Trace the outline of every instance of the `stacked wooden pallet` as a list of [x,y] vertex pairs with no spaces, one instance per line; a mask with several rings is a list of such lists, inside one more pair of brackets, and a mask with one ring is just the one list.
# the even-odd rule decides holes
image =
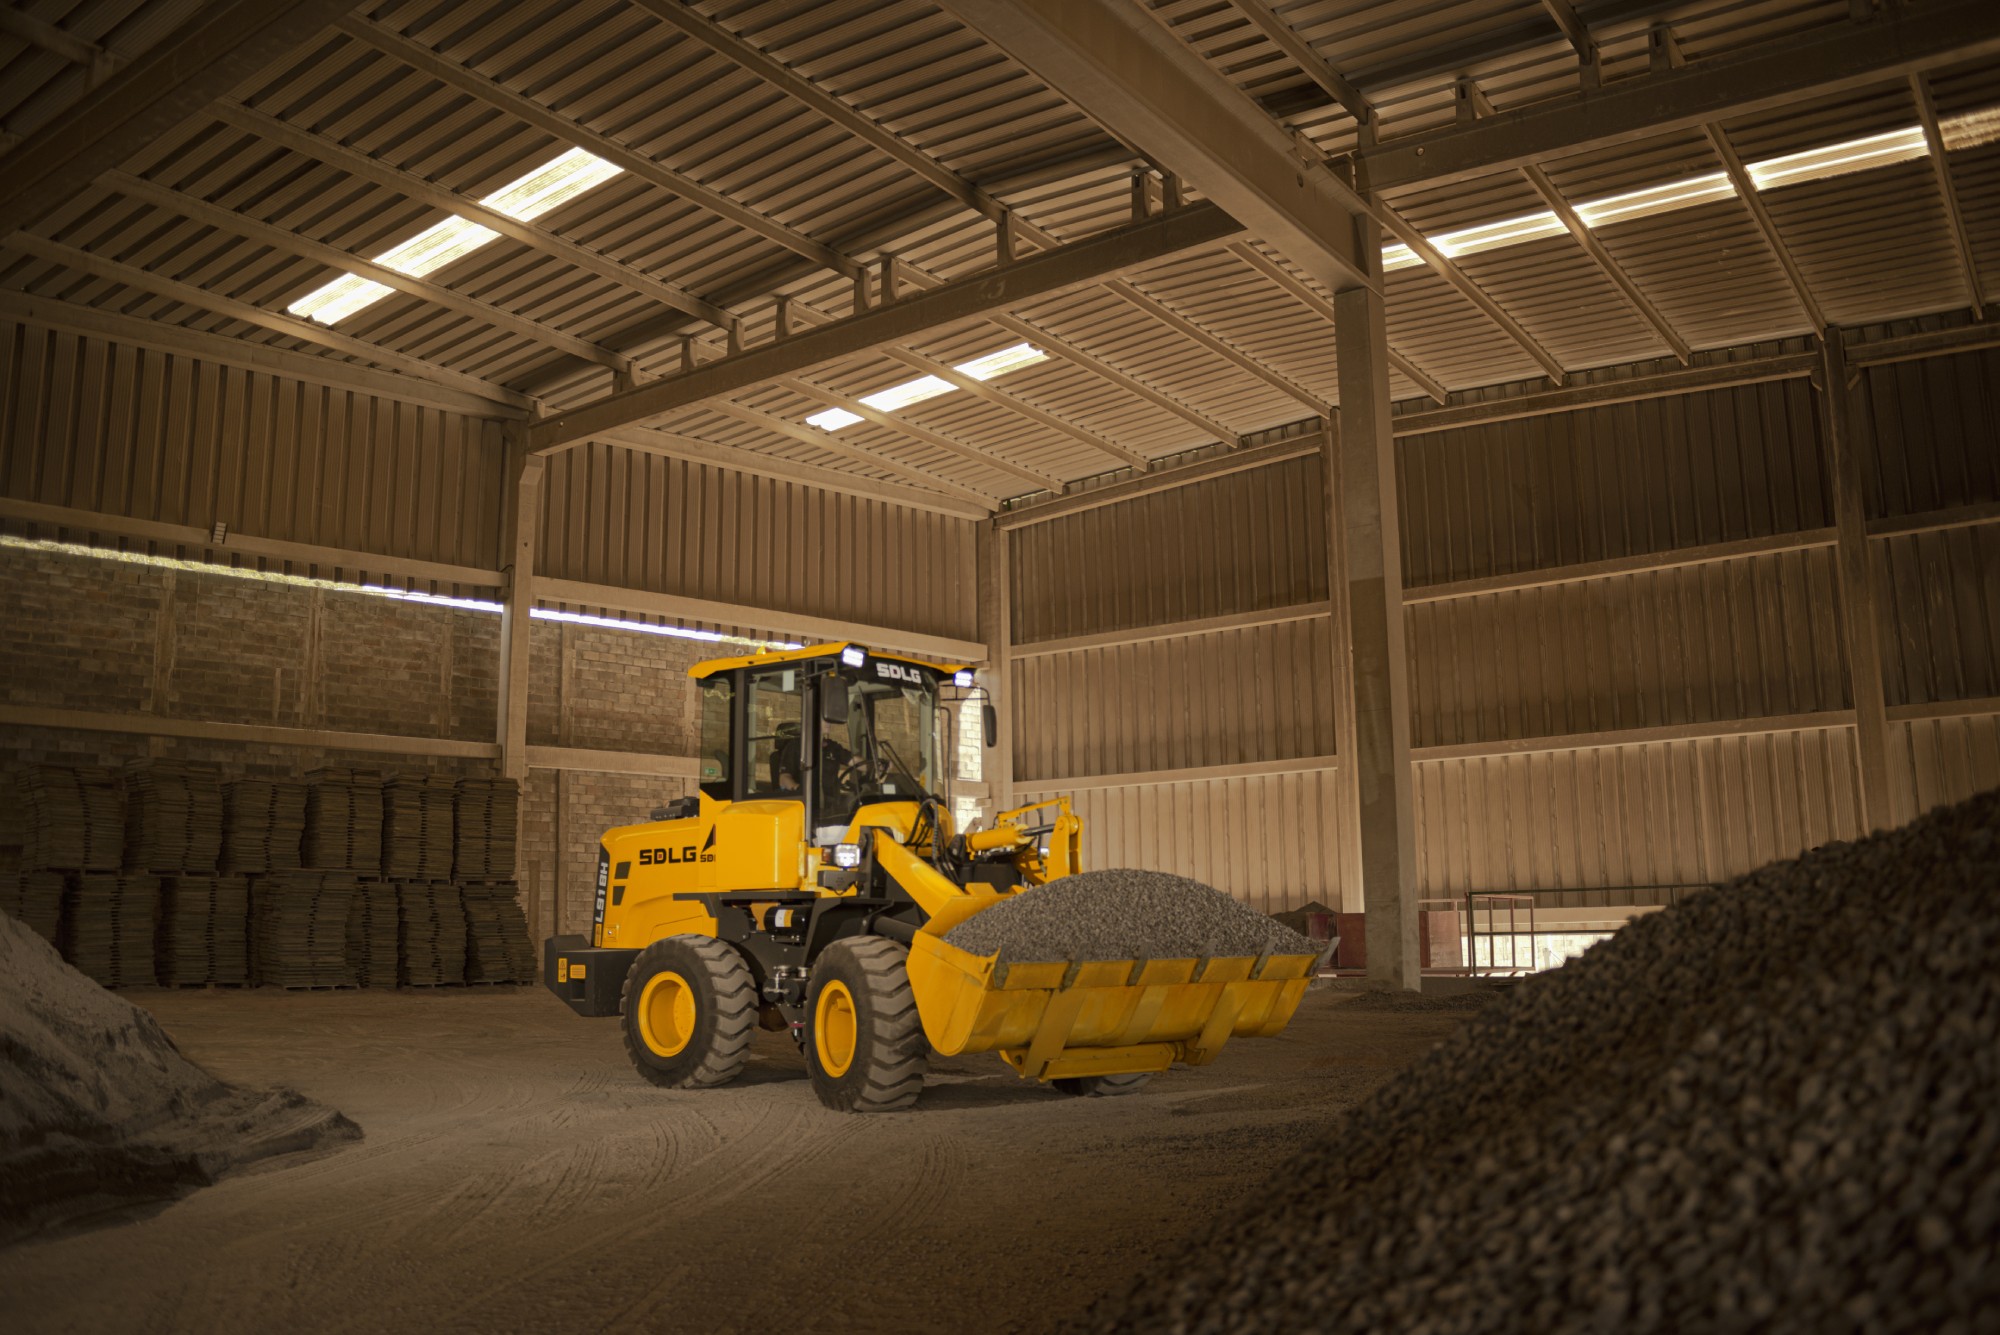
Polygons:
[[237,780],[225,785],[223,839],[220,869],[232,873],[262,873],[300,869],[308,789],[304,783],[262,780]]
[[378,772],[339,767],[326,767],[308,772],[309,788],[302,845],[302,862],[309,869],[358,871],[376,875],[382,864],[382,834],[383,812],[382,777]]
[[78,970],[106,987],[155,985],[155,933],[159,878],[148,874],[85,872],[74,875],[57,942],[62,955]]
[[383,880],[360,881],[349,909],[347,936],[348,964],[354,982],[363,987],[394,987],[398,982],[400,938],[400,904],[396,884]]
[[161,877],[156,951],[159,980],[165,986],[240,985],[249,981],[250,881],[245,877],[183,874]]
[[222,788],[219,774],[213,767],[156,759],[130,761],[126,767],[126,831],[124,865],[127,869],[163,873],[179,871],[214,871],[220,858],[223,820]]
[[388,781],[383,790],[384,798],[382,874],[394,880],[436,880],[450,877],[453,858],[455,791],[451,780],[436,776],[398,776]]
[[119,775],[108,769],[37,765],[23,771],[18,784],[25,836],[21,865],[33,870],[117,870],[122,865],[126,823],[124,786]]
[[51,942],[57,939],[65,900],[73,873],[53,870],[23,871],[13,880],[0,907]]
[[466,912],[459,886],[445,882],[403,882],[398,884],[401,930],[399,984],[406,986],[436,986],[464,983],[466,976],[468,938]]
[[532,983],[535,976],[535,961],[526,918],[519,902],[519,886],[512,882],[464,883],[461,888],[467,922],[468,938],[466,977],[468,982],[503,983]]
[[511,879],[515,874],[518,833],[519,784],[515,779],[462,779],[457,782],[454,876],[465,881],[495,881]]
[[305,870],[257,878],[252,885],[252,931],[255,981],[290,988],[323,988],[353,986],[354,980],[348,964],[347,922],[359,882],[351,872]]

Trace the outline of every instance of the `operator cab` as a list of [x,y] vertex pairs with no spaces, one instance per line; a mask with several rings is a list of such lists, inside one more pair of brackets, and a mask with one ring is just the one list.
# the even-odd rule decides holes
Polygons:
[[943,796],[946,763],[938,745],[940,692],[947,684],[970,685],[969,670],[875,653],[851,643],[716,661],[695,667],[701,699],[700,790],[713,801],[794,800],[805,804],[812,841],[821,845],[839,840],[864,805],[881,802],[914,802]]

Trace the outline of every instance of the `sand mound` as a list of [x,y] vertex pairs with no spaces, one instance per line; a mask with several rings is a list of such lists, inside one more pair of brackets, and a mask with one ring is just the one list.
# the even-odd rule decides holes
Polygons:
[[253,1090],[226,1084],[184,1058],[151,1016],[68,967],[44,939],[13,918],[0,913],[0,1243],[47,1224],[122,1204],[168,1198],[254,1160],[360,1138],[360,1130],[345,1117],[290,1090]]
[[1363,1105],[1323,1143],[1308,1148],[1254,1203],[1092,1315],[1100,1330],[1190,1332],[1372,1331],[1481,1332],[1756,1330],[1921,1332],[1990,1329],[2000,1299],[2000,794],[1992,792],[1882,836],[1815,849],[1638,921],[1560,970],[1525,981]]

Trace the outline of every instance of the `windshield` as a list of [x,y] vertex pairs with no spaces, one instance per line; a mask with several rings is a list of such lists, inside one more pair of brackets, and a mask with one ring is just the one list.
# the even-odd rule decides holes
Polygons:
[[843,676],[828,680],[827,688],[847,690],[849,706],[846,723],[822,723],[820,824],[849,822],[860,806],[873,801],[909,801],[933,794],[937,782],[935,764],[936,690],[928,681],[858,681]]

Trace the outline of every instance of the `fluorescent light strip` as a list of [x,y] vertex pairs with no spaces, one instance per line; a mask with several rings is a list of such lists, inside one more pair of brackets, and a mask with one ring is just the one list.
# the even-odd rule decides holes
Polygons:
[[[622,169],[581,149],[574,148],[483,198],[480,202],[496,212],[522,222],[530,222],[622,173]],[[456,261],[496,239],[498,232],[454,214],[374,258],[374,264],[414,277],[423,277]],[[289,313],[332,325],[389,295],[394,289],[350,273],[331,281],[288,306]]]
[[[927,375],[863,397],[860,402],[878,411],[886,413],[953,392],[957,386],[937,376]],[[953,369],[969,378],[983,382],[1014,370],[1047,360],[1047,354],[1027,343],[1021,343],[957,365]],[[810,416],[806,420],[809,424],[831,433],[868,419],[835,406]]]

